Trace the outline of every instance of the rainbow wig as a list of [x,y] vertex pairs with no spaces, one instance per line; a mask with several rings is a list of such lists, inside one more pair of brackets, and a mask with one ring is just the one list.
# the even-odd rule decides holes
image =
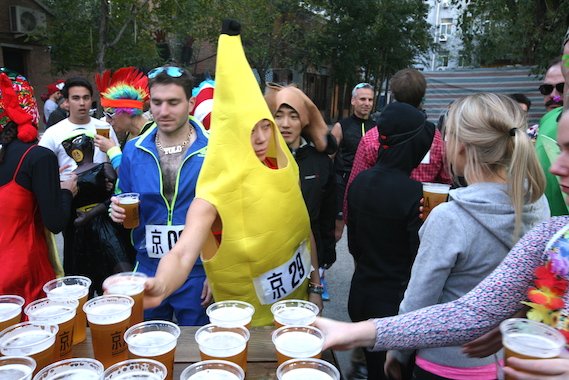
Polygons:
[[148,83],[148,79],[144,74],[134,67],[127,67],[116,70],[111,76],[111,71],[107,70],[101,74],[96,74],[96,82],[98,90],[101,94],[101,104],[107,111],[118,113],[125,113],[132,117],[140,115],[143,113],[144,102],[149,99]]

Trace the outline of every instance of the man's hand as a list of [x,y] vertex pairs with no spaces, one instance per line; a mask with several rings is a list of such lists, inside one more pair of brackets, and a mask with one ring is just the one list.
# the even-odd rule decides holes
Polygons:
[[161,281],[154,277],[146,279],[145,286],[143,303],[145,309],[156,307],[160,305],[162,301],[166,298],[166,292],[165,285]]
[[483,358],[491,355],[499,351],[502,347],[502,336],[500,331],[499,326],[493,329],[487,333],[463,345],[463,353],[470,357],[477,358]]
[[319,309],[320,310],[319,314],[320,316],[323,310],[324,306],[324,304],[321,295],[312,293],[309,293],[309,301],[315,304]]
[[504,372],[510,379],[521,380],[565,380],[569,379],[569,358],[539,359],[538,360],[522,359],[512,357],[507,360],[507,367],[504,367]]
[[[60,187],[61,189],[65,189],[70,190],[74,198],[76,196],[78,192],[77,181],[77,176],[75,173],[71,173],[65,181],[61,181],[60,183]],[[61,173],[61,168],[60,171]]]
[[201,306],[205,308],[211,304],[213,300],[212,292],[210,286],[209,288],[209,283],[207,278],[206,278],[203,284],[202,293],[201,292],[201,297],[202,303],[201,301]]
[[126,217],[125,213],[125,209],[119,206],[119,199],[116,197],[111,197],[110,214],[111,219],[115,222],[118,223],[123,223]]
[[113,141],[101,135],[97,134],[96,133],[94,140],[94,142],[95,146],[99,148],[102,152],[106,153],[108,150],[116,145]]

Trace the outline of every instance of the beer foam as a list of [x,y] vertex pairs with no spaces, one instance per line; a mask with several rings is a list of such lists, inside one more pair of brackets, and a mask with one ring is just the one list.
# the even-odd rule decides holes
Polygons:
[[76,284],[66,285],[65,283],[61,283],[60,286],[55,287],[47,292],[47,297],[51,299],[65,299],[67,298],[78,299],[88,294],[88,287],[80,284]]
[[107,325],[116,323],[121,322],[125,320],[130,317],[131,313],[131,306],[126,304],[118,304],[106,303],[104,304],[91,304],[86,310],[87,318],[90,323],[101,325]]
[[149,331],[138,334],[128,335],[127,342],[130,352],[135,355],[144,357],[161,355],[170,351],[176,347],[177,340],[175,336],[166,331]]
[[106,290],[108,294],[112,294],[132,296],[136,295],[140,293],[144,290],[144,285],[147,278],[131,277],[133,278],[122,278],[111,281],[106,285]]
[[238,380],[241,378],[235,374],[225,370],[221,369],[206,369],[196,373],[190,376],[187,380]]
[[162,373],[154,373],[146,372],[142,370],[132,370],[132,371],[117,373],[113,373],[104,378],[107,380],[111,379],[114,380],[162,380],[163,378]]
[[[32,372],[32,368],[22,364],[8,364],[6,365],[0,366],[0,379],[5,380],[14,380],[31,379]],[[24,377],[28,375],[30,377]]]
[[221,331],[217,332],[202,332],[197,338],[200,351],[209,356],[218,358],[235,356],[245,350],[247,342],[244,336],[237,333],[228,331]]
[[309,325],[314,322],[316,318],[316,314],[312,310],[298,306],[293,307],[284,307],[277,311],[274,316],[275,320],[279,323],[283,325]]
[[326,373],[314,368],[297,368],[287,372],[282,375],[281,380],[333,380],[333,377]]
[[74,317],[76,313],[76,308],[72,308],[68,306],[62,305],[47,305],[43,306],[40,306],[28,309],[27,314],[31,322],[48,322],[51,324],[60,324],[68,321]]
[[233,306],[229,306],[227,307],[222,307],[210,310],[208,314],[211,323],[218,326],[229,327],[234,327],[245,326],[251,321],[252,313],[252,309]]
[[560,355],[562,346],[551,340],[546,337],[524,333],[509,333],[504,339],[504,346],[514,352],[523,355],[541,359],[558,357]]
[[[51,346],[55,341],[56,334],[52,334],[48,331],[39,329],[30,330],[19,331],[18,330],[9,333],[4,337],[0,343],[2,354],[8,356],[29,356],[45,350]],[[53,339],[46,339],[50,337]]]
[[2,322],[11,319],[15,317],[21,313],[21,306],[17,304],[13,303],[0,303],[0,322]]
[[321,351],[323,344],[323,339],[309,333],[298,331],[292,331],[288,332],[285,332],[275,338],[275,346],[280,353],[291,358],[309,358],[318,355]]
[[101,374],[89,369],[85,368],[67,368],[64,370],[58,369],[56,373],[50,374],[49,380],[97,380],[101,379]]
[[125,205],[128,204],[136,204],[139,202],[138,198],[134,197],[120,197],[119,200],[119,204]]

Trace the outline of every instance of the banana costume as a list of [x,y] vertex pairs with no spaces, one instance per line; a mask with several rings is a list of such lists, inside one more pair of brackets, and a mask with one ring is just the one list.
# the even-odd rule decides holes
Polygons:
[[[234,21],[226,21],[219,39],[215,89],[208,151],[197,183],[196,197],[203,199],[215,206],[223,224],[222,242],[219,246],[211,233],[202,251],[202,258],[213,294],[216,301],[235,299],[251,303],[256,309],[252,322],[252,326],[271,325],[273,319],[270,309],[272,303],[284,298],[307,299],[308,278],[311,270],[310,259],[310,226],[308,214],[300,191],[298,167],[277,128],[244,53],[239,34],[239,24]],[[257,157],[251,144],[251,132],[256,123],[264,119],[270,120],[273,132],[267,155],[277,160],[278,168],[274,170],[264,166]]]

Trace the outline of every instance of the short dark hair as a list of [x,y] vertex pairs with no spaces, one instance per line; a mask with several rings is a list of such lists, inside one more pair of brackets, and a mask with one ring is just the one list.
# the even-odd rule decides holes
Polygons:
[[84,87],[88,89],[90,93],[91,96],[93,96],[93,88],[91,84],[86,78],[80,77],[74,77],[70,78],[65,81],[63,89],[61,90],[62,96],[66,99],[68,99],[69,95],[69,89],[73,87]]
[[394,97],[397,101],[409,104],[419,109],[419,107],[425,95],[427,84],[425,78],[422,73],[417,70],[409,68],[405,68],[395,73],[391,79],[390,84],[390,88]]
[[527,106],[527,107],[528,112],[531,106],[531,101],[528,97],[523,94],[519,93],[513,93],[515,94],[511,94],[508,96],[517,102],[517,103],[524,104]]
[[192,96],[192,90],[194,86],[193,78],[189,72],[184,69],[180,77],[173,77],[167,74],[166,71],[161,72],[154,77],[149,80],[149,91],[156,84],[166,85],[170,84],[174,84],[179,86],[183,88],[187,99],[190,99]]

